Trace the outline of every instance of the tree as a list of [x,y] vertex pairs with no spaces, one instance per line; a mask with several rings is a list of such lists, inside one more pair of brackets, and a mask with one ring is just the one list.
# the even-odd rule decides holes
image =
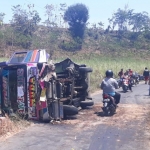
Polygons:
[[117,11],[117,12],[114,13],[111,19],[108,19],[110,24],[112,24],[112,29],[113,29],[117,26],[118,26],[118,30],[121,31],[125,31],[129,28],[128,27],[129,18],[132,18],[130,17],[132,14],[133,10],[128,9],[128,6],[125,6],[125,9],[123,10],[119,8]]
[[48,3],[45,7],[46,11],[45,12],[45,16],[47,16],[47,18],[44,23],[44,24],[51,29],[54,27],[62,27],[62,26],[64,22],[62,22],[62,21],[64,14],[65,11],[67,6],[65,3],[61,3],[58,7],[57,5],[55,6],[52,4],[48,5]]
[[3,23],[3,21],[5,14],[4,13],[0,13],[0,25],[4,24]]
[[103,30],[104,24],[103,22],[102,24],[101,20],[99,23],[98,21],[99,29],[102,30]]
[[87,7],[83,4],[76,4],[74,5],[73,5],[69,7],[68,8],[65,12],[64,17],[64,19],[67,23],[68,21],[69,27],[69,29],[71,33],[72,37],[76,39],[77,38],[83,39],[84,33],[86,27],[86,23],[89,18],[89,13]]
[[[57,23],[55,22],[56,21],[57,16],[53,14],[53,12],[55,9],[54,5],[51,4],[51,5],[49,5],[48,4],[45,6],[45,9],[46,9],[46,14],[45,15],[47,16],[47,20],[46,19],[44,23],[47,25],[47,27],[51,28],[51,27],[57,27]],[[55,18],[55,19],[54,19]],[[55,20],[55,21],[54,21]]]
[[30,10],[32,9],[30,8],[35,6],[28,5],[29,9],[28,13],[26,10],[22,9],[20,5],[16,5],[18,6],[13,6],[12,10],[13,12],[13,20],[11,20],[11,23],[14,28],[15,26],[15,30],[25,35],[29,35],[32,36],[32,35],[35,30],[38,23],[40,22],[41,18],[39,16],[38,12],[34,10]]
[[60,25],[62,23],[62,27],[63,25],[65,28],[66,24],[65,26],[66,23],[65,21],[63,22],[61,22],[61,20],[62,19],[64,18],[64,14],[66,10],[67,6],[67,4],[65,3],[60,3],[60,10],[59,8],[60,14],[60,18],[61,18],[60,20]]
[[13,16],[11,22],[11,24],[14,29],[16,36],[17,34],[18,40],[21,40],[21,45],[25,48],[29,48],[31,44],[31,38],[33,34],[36,30],[37,24],[40,22],[41,18],[39,16],[38,12],[36,10],[32,10],[32,7],[33,9],[34,5],[28,5],[29,11],[24,10],[20,5],[16,5],[18,6],[13,6],[12,10],[13,12]]
[[143,12],[141,13],[134,13],[130,16],[129,23],[132,27],[133,32],[138,32],[146,30],[150,28],[150,19],[147,12]]
[[64,13],[66,10],[67,4],[65,3],[60,3],[60,11],[62,11]]

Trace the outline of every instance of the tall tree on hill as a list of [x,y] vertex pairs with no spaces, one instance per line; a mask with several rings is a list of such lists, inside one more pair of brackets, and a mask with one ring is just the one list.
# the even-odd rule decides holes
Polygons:
[[124,8],[123,10],[119,8],[117,11],[117,12],[114,13],[111,19],[108,19],[110,24],[112,24],[112,29],[114,29],[117,25],[118,31],[124,31],[128,30],[129,24],[128,25],[129,21],[129,17],[130,19],[133,11],[133,10],[128,9],[128,6],[125,6],[125,10]]
[[32,10],[32,6],[33,7],[35,6],[28,5],[29,11],[27,12],[26,10],[22,9],[20,5],[16,5],[18,6],[13,6],[12,10],[13,12],[13,16],[11,21],[11,25],[16,28],[14,29],[25,35],[30,35],[31,37],[33,33],[36,29],[37,24],[39,23],[41,19],[40,18],[38,12],[36,10]]
[[89,12],[87,7],[83,4],[74,4],[76,5],[69,6],[67,10],[65,11],[64,18],[65,21],[68,22],[69,26],[69,29],[73,38],[75,39],[78,38],[83,39],[84,33],[86,27],[86,23],[89,18]]
[[129,21],[129,25],[133,26],[132,27],[133,32],[138,32],[146,30],[149,30],[150,28],[150,19],[147,12],[144,12],[140,13],[133,13],[130,17]]
[[4,24],[3,23],[3,21],[5,14],[4,13],[0,13],[0,25]]
[[41,19],[39,16],[38,12],[35,10],[33,10],[34,5],[28,5],[29,11],[24,10],[20,5],[16,5],[18,6],[13,6],[12,10],[13,12],[13,16],[11,21],[10,22],[12,26],[14,29],[14,30],[18,37],[18,42],[20,39],[20,44],[25,48],[29,48],[31,44],[31,39],[33,34],[36,30],[36,28]]
[[51,29],[53,28],[51,27],[57,27],[58,26],[56,22],[56,20],[57,16],[55,14],[54,16],[55,6],[51,4],[49,6],[48,3],[45,7],[46,11],[45,14],[47,17],[47,18],[44,23],[47,24],[45,25]]
[[132,9],[128,9],[128,5],[127,7],[126,5],[124,9],[120,9],[120,8],[114,13],[111,19],[108,19],[110,24],[112,25],[112,29],[114,29],[116,27],[117,30],[118,28],[118,31],[122,31],[131,30],[134,32],[144,31],[145,30],[150,28],[150,19],[147,12],[138,13],[134,13],[134,10]]
[[[67,8],[67,4],[65,3],[60,3],[60,10],[59,8],[60,14],[60,19],[61,17],[60,22],[61,25],[62,23],[62,27],[66,28],[66,23],[63,18],[64,18],[64,14]],[[63,21],[62,22],[62,20],[63,20]]]

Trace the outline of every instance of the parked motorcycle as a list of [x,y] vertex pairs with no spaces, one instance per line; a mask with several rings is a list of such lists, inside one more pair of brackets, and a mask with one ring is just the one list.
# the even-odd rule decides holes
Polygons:
[[116,111],[116,106],[114,106],[112,98],[113,100],[114,98],[107,94],[103,94],[103,105],[102,109],[104,113],[104,114],[108,116],[109,115],[113,115]]

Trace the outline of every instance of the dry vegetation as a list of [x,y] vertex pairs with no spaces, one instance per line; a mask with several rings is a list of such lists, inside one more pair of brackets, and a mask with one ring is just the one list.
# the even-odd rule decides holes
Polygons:
[[6,114],[5,117],[0,117],[0,140],[3,140],[21,131],[22,130],[23,130],[32,124],[31,122],[23,119],[17,116],[12,117],[8,117]]

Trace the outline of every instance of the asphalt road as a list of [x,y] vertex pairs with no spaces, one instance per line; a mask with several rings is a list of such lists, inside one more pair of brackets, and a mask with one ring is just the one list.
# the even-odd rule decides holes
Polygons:
[[[147,123],[147,117],[150,117],[150,115],[146,113],[145,114],[144,118],[143,118],[139,120],[131,120],[126,122],[125,126],[110,126],[102,125],[98,126],[94,133],[93,132],[92,140],[89,147],[89,150],[150,150],[150,131],[148,126],[148,131],[147,128],[148,124]],[[150,108],[150,101],[149,90],[149,86],[144,84],[145,83],[139,83],[141,84],[134,87],[133,88],[133,92],[131,92],[123,93],[121,88],[117,91],[122,94],[121,95],[121,104],[124,104],[124,106],[131,107],[133,110],[135,106],[137,107],[136,111],[139,109],[137,108],[142,109],[148,112],[149,113],[148,109]],[[99,95],[95,95],[95,101],[97,102]],[[120,120],[121,123],[124,120]],[[138,114],[139,113],[137,111],[137,116]],[[132,112],[130,115],[132,116]],[[140,109],[139,112],[141,111]],[[99,138],[96,137],[101,137]]]
[[[51,125],[53,124],[47,124],[37,123],[23,131],[11,137],[4,141],[0,141],[0,150],[62,150],[150,150],[150,132],[147,119],[150,106],[150,98],[148,95],[148,85],[141,83],[133,88],[133,92],[122,93],[121,89],[117,90],[121,93],[121,102],[117,110],[117,114],[111,117],[105,117],[97,114],[101,113],[94,110],[87,110],[82,111],[75,117],[80,118],[84,115],[87,116],[83,117],[82,120],[75,123],[76,118],[69,120],[69,123],[62,123]],[[93,98],[97,106],[101,105],[102,97],[100,93],[98,93],[93,95]],[[89,111],[95,111],[95,113],[88,114]],[[86,122],[86,117],[89,119],[89,123]],[[85,120],[84,122],[81,121]],[[75,124],[71,123],[74,122]],[[88,126],[88,128],[85,127]]]

